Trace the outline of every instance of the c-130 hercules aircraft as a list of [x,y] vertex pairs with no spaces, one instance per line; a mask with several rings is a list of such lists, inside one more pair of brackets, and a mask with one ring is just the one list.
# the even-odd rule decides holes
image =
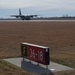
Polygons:
[[21,18],[23,20],[29,20],[34,17],[37,17],[37,15],[22,15],[21,10],[20,8],[19,11],[19,15],[9,15],[12,17]]

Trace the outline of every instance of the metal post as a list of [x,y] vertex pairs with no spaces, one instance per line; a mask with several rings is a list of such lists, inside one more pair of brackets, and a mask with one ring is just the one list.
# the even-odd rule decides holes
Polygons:
[[47,75],[48,75],[48,65],[46,65]]
[[39,63],[37,63],[37,66],[39,66]]
[[31,63],[31,60],[29,60],[29,63]]

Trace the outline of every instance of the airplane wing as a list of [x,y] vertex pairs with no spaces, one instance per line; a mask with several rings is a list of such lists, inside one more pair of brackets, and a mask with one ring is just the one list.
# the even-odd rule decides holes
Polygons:
[[14,17],[19,18],[19,15],[10,15],[10,17]]

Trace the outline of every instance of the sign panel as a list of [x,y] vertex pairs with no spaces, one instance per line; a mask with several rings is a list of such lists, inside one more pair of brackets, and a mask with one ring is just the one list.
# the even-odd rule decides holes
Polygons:
[[27,56],[27,45],[25,44],[21,44],[21,56],[26,58]]
[[44,64],[45,62],[45,53],[44,49],[32,46],[28,46],[28,57],[27,55],[28,59]]
[[21,56],[26,58],[37,62],[43,64],[48,65],[49,63],[49,48],[47,47],[40,46],[26,43],[22,43],[21,46]]

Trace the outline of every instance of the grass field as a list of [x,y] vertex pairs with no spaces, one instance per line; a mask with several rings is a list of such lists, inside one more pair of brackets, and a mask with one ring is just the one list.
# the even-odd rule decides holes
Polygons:
[[[0,22],[0,58],[3,59],[1,58],[13,57],[17,57],[21,56],[20,52],[20,48],[21,42],[25,42],[39,45],[48,46],[50,49],[50,56],[51,60],[65,65],[69,66],[73,68],[75,68],[75,22]],[[0,67],[0,71],[1,74],[0,75],[5,75],[7,71],[8,73],[6,74],[9,75],[19,75],[18,72],[19,70],[20,74],[21,75],[25,75],[25,74],[26,73],[22,74],[24,71],[22,72],[21,70],[15,69],[18,71],[14,72],[13,68],[11,66],[11,72],[9,68],[9,72],[8,70],[9,66],[7,65],[8,66],[4,66]],[[73,71],[63,72],[55,73],[55,75],[75,75],[75,70]],[[4,64],[6,63],[1,60],[0,61],[0,66],[3,64]],[[27,74],[29,75],[29,73],[26,71]],[[30,72],[30,75],[34,75],[32,74]],[[13,72],[16,73],[14,74],[13,73]],[[1,63],[2,61],[3,63]]]

